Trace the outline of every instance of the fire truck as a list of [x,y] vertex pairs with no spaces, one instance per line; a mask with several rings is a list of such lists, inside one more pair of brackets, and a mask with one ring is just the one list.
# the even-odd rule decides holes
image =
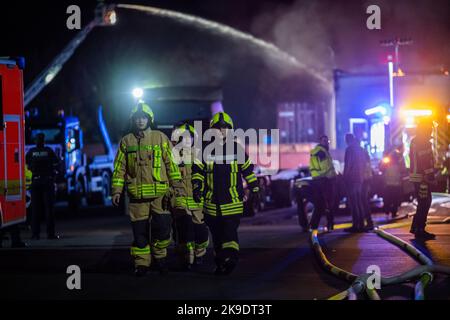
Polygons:
[[24,131],[23,84],[23,76],[22,71],[24,67],[24,60],[21,58],[14,59],[4,58],[0,58],[0,115],[1,119],[0,138],[0,228],[8,227],[26,220],[25,164],[24,153],[24,139],[23,135]]

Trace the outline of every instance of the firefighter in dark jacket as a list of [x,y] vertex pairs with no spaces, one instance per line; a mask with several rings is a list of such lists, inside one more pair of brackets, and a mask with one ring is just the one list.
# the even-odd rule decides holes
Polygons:
[[215,253],[216,275],[222,275],[231,273],[237,264],[239,251],[238,228],[244,208],[243,198],[244,194],[242,179],[245,179],[253,197],[259,191],[257,178],[253,172],[253,164],[242,146],[233,139],[230,129],[234,129],[231,117],[222,111],[214,115],[210,123],[210,127],[217,130],[216,140],[212,141],[215,147],[210,154],[200,161],[194,163],[192,180],[194,188],[194,198],[197,203],[204,199],[205,220],[211,232]]
[[43,213],[45,215],[47,227],[47,235],[48,239],[56,239],[60,238],[55,233],[55,229],[53,207],[55,195],[54,177],[59,165],[59,160],[53,150],[49,147],[45,146],[45,135],[41,133],[36,136],[36,146],[30,149],[26,155],[26,164],[32,173],[31,196],[32,215],[31,216],[32,239],[39,240],[40,236],[40,218]]
[[431,186],[436,184],[435,175],[434,161],[432,148],[430,140],[431,138],[432,126],[430,122],[424,120],[418,124],[416,137],[412,139],[410,149],[410,180],[415,186],[416,195],[418,203],[416,213],[414,217],[410,232],[414,234],[416,238],[427,239],[434,239],[435,235],[426,231],[425,231],[427,216],[432,202],[431,189],[430,191]]
[[176,125],[172,133],[172,142],[174,145],[174,156],[179,155],[178,165],[181,175],[185,195],[180,195],[172,197],[172,213],[175,223],[175,229],[177,237],[177,248],[182,258],[185,269],[191,269],[193,265],[201,265],[209,243],[209,231],[204,221],[203,206],[203,201],[196,203],[193,197],[192,170],[194,159],[194,154],[193,143],[198,136],[193,126],[183,122]]

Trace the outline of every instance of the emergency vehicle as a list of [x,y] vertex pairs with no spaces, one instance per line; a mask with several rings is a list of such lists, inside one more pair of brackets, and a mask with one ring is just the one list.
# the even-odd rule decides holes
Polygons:
[[0,116],[1,120],[0,135],[0,228],[6,227],[26,221],[26,197],[24,145],[23,76],[24,59],[20,58],[15,59],[5,58],[0,58]]
[[83,132],[79,118],[75,116],[65,116],[61,110],[55,118],[47,115],[43,117],[36,112],[33,116],[26,111],[25,116],[26,120],[25,135],[25,151],[28,152],[35,144],[35,139],[37,135],[41,133],[45,134],[47,146],[53,149],[59,160],[61,165],[56,176],[56,200],[67,200],[71,209],[78,209],[83,203],[83,198],[85,198],[88,205],[104,205],[108,203],[110,195],[111,178],[113,170],[114,152],[112,145],[103,117],[101,105],[97,111],[98,119],[98,126],[103,139],[105,154],[95,156],[92,158],[88,159],[84,151]]

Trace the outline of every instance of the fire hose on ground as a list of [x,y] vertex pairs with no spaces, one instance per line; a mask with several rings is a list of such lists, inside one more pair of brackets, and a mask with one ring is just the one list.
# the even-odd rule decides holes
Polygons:
[[[389,277],[382,277],[380,274],[380,281],[381,285],[392,285],[407,282],[418,278],[415,288],[415,300],[421,300],[425,299],[424,290],[433,281],[433,273],[440,273],[450,275],[450,267],[433,264],[429,258],[413,246],[397,237],[383,230],[387,227],[382,228],[376,230],[377,235],[402,249],[419,261],[423,265],[412,269],[397,276]],[[314,250],[323,267],[329,272],[351,284],[350,288],[328,299],[331,300],[357,300],[359,295],[364,291],[370,300],[381,300],[376,290],[367,286],[367,281],[370,274],[365,274],[359,276],[333,265],[327,258],[323,251],[318,238],[318,230],[311,231],[311,243]]]

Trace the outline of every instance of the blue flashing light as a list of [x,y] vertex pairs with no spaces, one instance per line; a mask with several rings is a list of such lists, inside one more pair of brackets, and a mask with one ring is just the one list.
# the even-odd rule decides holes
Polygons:
[[388,112],[387,108],[384,106],[381,105],[365,110],[365,114],[368,116],[372,115],[379,114],[382,116],[386,116]]

